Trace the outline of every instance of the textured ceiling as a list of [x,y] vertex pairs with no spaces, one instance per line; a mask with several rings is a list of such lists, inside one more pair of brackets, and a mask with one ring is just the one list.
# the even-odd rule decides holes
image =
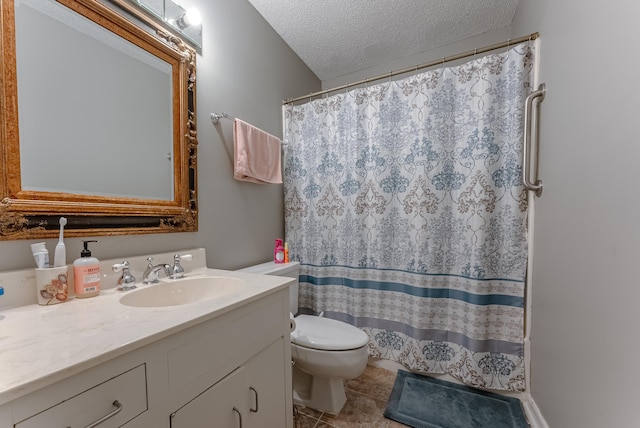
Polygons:
[[514,15],[519,0],[248,0],[321,80],[327,80],[406,56],[423,52],[493,30],[509,26]]

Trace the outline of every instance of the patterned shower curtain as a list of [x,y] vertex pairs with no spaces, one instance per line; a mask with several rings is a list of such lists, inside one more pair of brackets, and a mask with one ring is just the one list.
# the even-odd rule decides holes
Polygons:
[[527,197],[521,182],[524,101],[532,86],[534,47],[522,43],[501,54],[492,54],[455,67],[438,69],[296,105],[284,106],[285,170],[285,231],[291,258],[301,263],[299,304],[302,311],[345,321],[363,329],[370,336],[369,355],[394,360],[415,372],[446,373],[473,387],[518,391],[525,389],[524,345],[524,293],[527,264]]

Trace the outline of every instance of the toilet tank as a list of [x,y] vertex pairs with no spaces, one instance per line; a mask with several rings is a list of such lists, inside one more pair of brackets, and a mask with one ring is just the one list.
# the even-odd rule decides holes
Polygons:
[[299,262],[281,263],[276,264],[272,261],[244,268],[237,271],[241,272],[288,277],[297,279],[289,288],[290,304],[290,312],[295,315],[298,311],[298,300],[299,276],[300,266]]

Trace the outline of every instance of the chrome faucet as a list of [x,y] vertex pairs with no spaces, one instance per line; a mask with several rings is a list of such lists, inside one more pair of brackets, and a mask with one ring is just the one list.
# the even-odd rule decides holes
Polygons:
[[181,264],[180,265],[181,260],[190,261],[193,257],[189,254],[183,255],[175,254],[174,259],[174,264],[172,268],[172,272],[169,278],[174,279],[178,279],[183,278],[184,274],[184,269]]
[[172,273],[171,270],[171,265],[165,264],[160,264],[153,266],[153,257],[147,257],[148,265],[143,274],[143,278],[142,280],[143,284],[150,284],[159,282],[159,275],[162,270],[164,270],[166,276],[170,277]]
[[130,290],[136,288],[135,282],[136,278],[131,274],[129,262],[125,260],[121,264],[113,264],[112,269],[114,272],[118,272],[122,271],[122,275],[120,277],[117,282],[117,290],[122,291]]

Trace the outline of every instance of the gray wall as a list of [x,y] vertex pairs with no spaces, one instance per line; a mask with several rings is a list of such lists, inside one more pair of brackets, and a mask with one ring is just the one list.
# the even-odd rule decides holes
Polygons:
[[[321,82],[290,49],[246,0],[190,0],[181,2],[185,6],[193,5],[199,9],[203,18],[203,49],[197,60],[197,118],[199,149],[198,157],[199,211],[199,231],[194,233],[139,235],[128,237],[97,237],[99,242],[92,247],[94,256],[105,259],[199,247],[206,248],[209,267],[231,269],[268,260],[272,257],[274,239],[283,237],[283,198],[281,185],[258,185],[235,181],[232,177],[232,121],[224,120],[214,128],[208,116],[213,112],[224,112],[241,118],[277,136],[282,137],[281,103],[283,99],[319,90]],[[0,270],[7,270],[34,267],[29,244],[36,241],[0,241]],[[80,255],[81,239],[66,239],[67,259],[69,263]],[[57,240],[47,240],[47,246],[52,256]]]
[[640,315],[640,287],[637,270],[640,253],[640,198],[638,194],[638,116],[640,112],[640,87],[636,83],[640,61],[635,44],[640,3],[623,0],[595,0],[586,2],[577,0],[521,0],[512,27],[514,34],[541,31],[540,81],[547,83],[548,93],[543,105],[540,168],[546,189],[536,205],[532,314],[532,394],[550,426],[555,428],[622,427],[638,426],[639,337]]

